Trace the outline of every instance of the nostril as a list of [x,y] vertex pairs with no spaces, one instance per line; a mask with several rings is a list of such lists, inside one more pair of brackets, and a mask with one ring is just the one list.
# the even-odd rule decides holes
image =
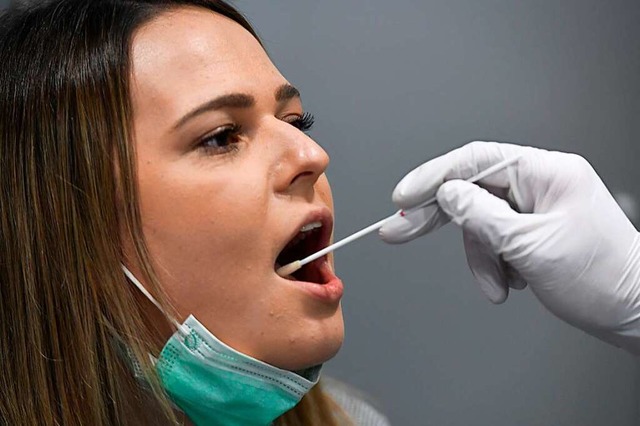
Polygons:
[[294,177],[290,183],[290,185],[292,185],[298,181],[300,179],[310,178],[314,178],[314,180],[315,173],[310,171],[306,171],[298,174]]

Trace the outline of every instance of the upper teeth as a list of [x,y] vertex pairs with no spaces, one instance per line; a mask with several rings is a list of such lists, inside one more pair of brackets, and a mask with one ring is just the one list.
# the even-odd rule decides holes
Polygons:
[[322,227],[322,223],[320,222],[313,222],[303,226],[300,231],[301,232],[306,232]]

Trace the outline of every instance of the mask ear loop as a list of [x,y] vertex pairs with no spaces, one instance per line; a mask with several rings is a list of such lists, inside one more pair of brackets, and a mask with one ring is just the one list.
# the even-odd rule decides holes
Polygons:
[[155,305],[169,320],[183,336],[187,336],[190,332],[187,327],[179,323],[171,316],[166,313],[162,307],[157,301],[140,282],[130,271],[125,265],[121,263],[121,267],[123,271],[127,277],[147,299]]

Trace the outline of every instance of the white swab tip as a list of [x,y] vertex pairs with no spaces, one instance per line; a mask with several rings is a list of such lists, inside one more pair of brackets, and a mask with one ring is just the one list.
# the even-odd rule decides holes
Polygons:
[[276,273],[282,277],[286,277],[286,276],[290,275],[300,269],[302,266],[300,261],[295,261],[291,263],[281,267],[276,270]]

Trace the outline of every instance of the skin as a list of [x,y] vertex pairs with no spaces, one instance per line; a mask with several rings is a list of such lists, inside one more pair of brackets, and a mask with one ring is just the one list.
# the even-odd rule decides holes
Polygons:
[[[275,93],[287,81],[274,66],[257,40],[247,31],[230,19],[203,9],[186,7],[162,14],[137,32],[132,45],[134,125],[143,232],[161,283],[182,321],[191,313],[223,342],[244,353],[280,368],[295,370],[322,363],[335,355],[343,340],[343,319],[339,302],[331,303],[312,297],[298,285],[275,274],[273,261],[296,227],[310,211],[325,208],[333,212],[331,191],[324,173],[329,161],[326,152],[308,136],[290,123],[304,113],[299,96],[277,103]],[[230,93],[243,93],[255,97],[255,104],[247,108],[227,107],[198,115],[176,129],[174,125],[186,114],[206,102]],[[215,142],[205,148],[201,143],[203,138],[231,125],[242,127],[230,150],[215,149]],[[149,315],[161,321],[163,316],[149,303]],[[166,339],[174,330],[166,330]]]

